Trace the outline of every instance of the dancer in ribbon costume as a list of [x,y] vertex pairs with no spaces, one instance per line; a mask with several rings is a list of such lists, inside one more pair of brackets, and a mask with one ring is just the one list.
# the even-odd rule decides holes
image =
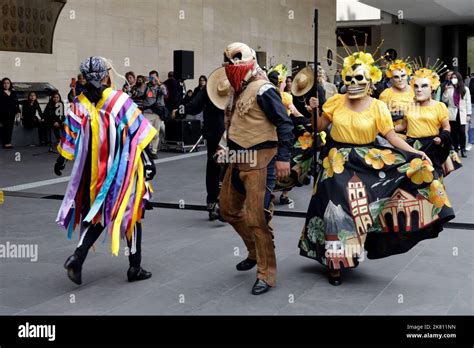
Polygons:
[[277,181],[275,187],[274,192],[282,191],[280,198],[280,204],[288,204],[293,201],[287,196],[291,189],[296,186],[308,185],[310,181],[313,153],[313,149],[312,145],[313,139],[311,121],[302,115],[296,108],[293,103],[293,96],[289,93],[285,92],[287,72],[286,66],[280,64],[272,68],[268,73],[268,78],[280,91],[282,101],[293,124],[294,143],[291,152],[291,174],[285,181]]
[[[408,78],[412,73],[412,67],[403,60],[397,59],[388,66],[386,73],[387,77],[391,78],[392,87],[386,89],[380,94],[379,99],[387,104],[391,113],[393,122],[395,127],[402,122],[407,107],[413,103],[415,95],[408,82]],[[406,140],[405,134],[400,131],[398,131],[399,136]]]
[[430,158],[436,171],[441,176],[445,176],[454,170],[462,166],[458,155],[452,148],[452,144],[450,134],[451,129],[449,121],[448,110],[445,104],[432,99],[432,92],[436,90],[440,84],[439,74],[435,71],[438,67],[434,66],[430,68],[420,68],[415,72],[411,81],[411,85],[415,93],[417,103],[412,105],[406,110],[403,122],[399,125],[394,127],[396,131],[407,131],[407,142],[416,149],[424,151]]
[[[341,285],[341,268],[355,268],[366,249],[370,260],[406,252],[423,239],[436,237],[442,229],[444,223],[455,216],[443,185],[426,154],[411,147],[395,133],[391,116],[386,104],[369,96],[373,84],[381,80],[382,75],[371,54],[364,52],[351,53],[344,44],[349,56],[344,59],[342,75],[348,94],[334,96],[325,102],[322,116],[317,118],[317,130],[324,130],[332,123],[330,136],[320,155],[322,161],[317,167],[316,180],[303,231],[299,242],[300,254],[318,261],[328,269],[330,285]],[[378,136],[383,135],[393,147]]]
[[271,195],[276,179],[282,180],[290,174],[290,151],[293,141],[293,125],[283,105],[279,91],[271,84],[257,63],[255,51],[244,43],[232,43],[225,49],[224,56],[226,74],[230,84],[233,88],[229,103],[225,111],[225,125],[227,133],[227,145],[230,150],[251,155],[256,159],[253,163],[245,160],[229,163],[222,186],[220,199],[221,213],[224,219],[231,224],[244,241],[248,251],[248,257],[235,267],[240,271],[246,271],[257,265],[257,279],[252,289],[252,294],[260,296],[276,284],[276,261],[272,230],[270,222],[272,216],[271,203]]
[[67,116],[58,150],[60,156],[55,165],[55,173],[60,176],[67,160],[74,161],[71,178],[56,221],[67,230],[69,239],[76,227],[80,226],[81,233],[80,242],[73,255],[68,258],[64,265],[71,280],[80,285],[82,281],[82,266],[89,250],[99,237],[103,230],[107,229],[111,237],[113,255],[118,255],[120,238],[126,238],[130,253],[129,257],[130,267],[127,274],[129,281],[143,280],[151,277],[151,273],[141,268],[141,247],[142,229],[141,222],[144,212],[145,203],[151,198],[151,187],[146,181],[152,179],[156,171],[147,147],[157,132],[144,117],[135,103],[124,93],[113,89],[113,75],[108,73],[113,68],[106,59],[99,57],[90,57],[81,64],[80,69],[87,82],[85,92],[75,98]]

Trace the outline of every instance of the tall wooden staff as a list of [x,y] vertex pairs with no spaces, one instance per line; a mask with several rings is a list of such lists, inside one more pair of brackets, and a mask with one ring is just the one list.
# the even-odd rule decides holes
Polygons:
[[[313,71],[314,75],[314,80],[313,89],[312,93],[314,97],[318,98],[318,77],[317,79],[318,63],[318,9],[315,9],[314,14],[314,67]],[[316,108],[313,112],[312,120],[313,126],[313,175],[316,180],[316,176],[317,161],[318,157],[317,154],[317,150],[319,147],[319,141],[317,125],[317,119],[319,115],[319,108]]]

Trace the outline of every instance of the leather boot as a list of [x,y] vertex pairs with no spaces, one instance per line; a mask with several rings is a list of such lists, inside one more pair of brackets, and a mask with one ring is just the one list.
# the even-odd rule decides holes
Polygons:
[[72,254],[66,261],[63,267],[67,270],[67,274],[70,280],[79,285],[82,284],[82,268],[83,260],[81,260],[76,254]]

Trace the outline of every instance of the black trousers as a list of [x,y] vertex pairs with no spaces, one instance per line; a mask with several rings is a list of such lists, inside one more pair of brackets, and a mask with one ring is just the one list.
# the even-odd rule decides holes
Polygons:
[[460,114],[458,109],[456,120],[457,121],[450,121],[452,142],[453,146],[456,151],[460,150],[465,151],[466,143],[466,136],[465,125],[461,125],[460,118]]
[[38,123],[38,130],[39,140],[40,144],[47,144],[51,140],[47,138],[50,138],[49,129],[46,123],[44,122],[40,123]]
[[218,147],[218,142],[211,141],[207,140],[207,154],[206,177],[207,203],[217,203],[220,191],[221,171],[221,166],[217,164],[213,157]]
[[[104,228],[100,223],[96,225],[92,225],[85,231],[83,236],[82,236],[80,245],[76,248],[75,253],[81,260],[83,263],[87,256],[89,250],[97,240],[101,234]],[[136,239],[136,251],[133,255],[131,252],[132,245],[132,241],[127,240],[127,244],[130,250],[129,261],[130,267],[140,267],[141,263],[141,251],[142,231],[142,227],[141,223],[137,223],[135,227]]]
[[15,117],[15,114],[1,114],[0,117],[0,123],[2,123],[2,127],[0,127],[0,134],[2,145],[11,144]]

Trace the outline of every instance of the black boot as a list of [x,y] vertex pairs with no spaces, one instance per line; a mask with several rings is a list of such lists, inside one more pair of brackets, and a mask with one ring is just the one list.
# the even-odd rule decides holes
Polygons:
[[219,213],[218,204],[214,202],[212,202],[207,204],[207,210],[209,214],[209,221],[214,221],[218,219]]
[[264,281],[260,279],[257,279],[253,287],[252,288],[252,294],[255,295],[259,295],[265,293],[272,287],[269,285]]
[[246,271],[252,269],[258,263],[256,262],[258,261],[247,258],[236,265],[236,269],[239,271]]
[[461,150],[461,157],[463,158],[467,158],[467,155],[465,150]]
[[328,279],[330,284],[334,286],[338,286],[342,284],[341,275],[340,271],[329,271],[328,274]]
[[127,273],[127,277],[129,282],[144,280],[148,279],[152,277],[152,273],[147,271],[140,267],[130,267]]
[[82,284],[82,268],[83,260],[81,260],[76,254],[72,254],[66,261],[63,267],[67,270],[67,274],[70,280],[79,285]]

